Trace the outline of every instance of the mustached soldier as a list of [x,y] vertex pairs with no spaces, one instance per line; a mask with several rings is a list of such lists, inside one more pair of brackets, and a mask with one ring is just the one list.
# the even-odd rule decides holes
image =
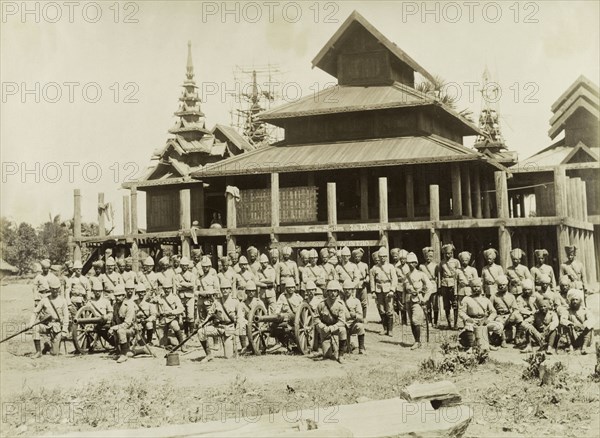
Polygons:
[[69,324],[69,313],[66,300],[60,294],[61,287],[60,280],[54,277],[48,278],[49,291],[49,295],[41,299],[34,309],[29,325],[41,320],[48,319],[45,323],[36,325],[33,329],[33,339],[36,352],[33,358],[38,358],[42,355],[40,334],[47,334],[50,339],[50,344],[46,346],[45,350],[50,350],[52,355],[58,355],[61,339],[66,336]]

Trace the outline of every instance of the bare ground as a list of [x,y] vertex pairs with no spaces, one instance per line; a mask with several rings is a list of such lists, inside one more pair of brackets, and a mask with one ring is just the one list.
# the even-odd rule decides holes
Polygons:
[[[243,414],[239,407],[251,403],[260,409],[291,410],[298,407],[317,406],[324,409],[331,405],[397,396],[402,387],[415,381],[449,379],[458,385],[466,403],[473,407],[475,415],[467,434],[473,436],[600,436],[599,386],[586,378],[593,372],[596,357],[564,354],[553,357],[550,361],[563,363],[570,374],[571,388],[550,388],[520,379],[525,364],[523,355],[512,348],[491,353],[492,362],[481,366],[474,371],[460,371],[447,376],[419,371],[419,364],[428,358],[441,359],[439,343],[456,337],[456,332],[432,330],[429,343],[422,350],[411,351],[404,346],[412,344],[410,329],[397,327],[394,338],[380,337],[374,309],[371,305],[367,337],[368,356],[352,355],[345,365],[289,354],[283,352],[262,357],[246,356],[233,360],[218,359],[208,364],[198,362],[203,355],[197,343],[191,343],[192,351],[180,357],[180,367],[165,367],[164,350],[153,348],[157,358],[140,357],[118,365],[104,353],[82,356],[72,355],[32,360],[33,344],[30,335],[22,335],[2,345],[0,351],[1,399],[3,403],[1,436],[24,436],[115,428],[143,427],[204,421],[209,414],[217,417],[226,411],[228,416]],[[29,287],[21,283],[1,288],[2,337],[9,335],[29,319],[31,295]],[[587,304],[597,310],[598,294]]]

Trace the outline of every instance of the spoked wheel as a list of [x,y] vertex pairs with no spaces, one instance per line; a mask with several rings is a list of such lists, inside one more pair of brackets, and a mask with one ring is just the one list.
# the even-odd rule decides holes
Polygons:
[[258,318],[267,315],[267,311],[263,303],[259,303],[251,309],[249,315],[249,320],[247,326],[247,336],[252,350],[255,355],[261,355],[265,353],[269,345],[270,329],[270,324],[266,322],[255,321]]
[[[86,354],[94,350],[105,350],[109,348],[112,343],[105,332],[99,330],[98,324],[88,323],[83,323],[73,322],[71,330],[73,343],[77,352],[81,354]],[[91,306],[85,305],[78,310],[75,317],[76,321],[81,319],[94,318],[98,316]]]
[[303,302],[299,307],[295,314],[294,327],[294,333],[298,350],[301,354],[306,355],[310,353],[311,351],[314,339],[314,315],[312,309],[308,303]]

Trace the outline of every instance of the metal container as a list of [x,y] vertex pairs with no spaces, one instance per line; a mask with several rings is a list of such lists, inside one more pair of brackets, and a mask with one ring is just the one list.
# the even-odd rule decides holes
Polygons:
[[180,365],[179,354],[177,353],[169,353],[165,356],[166,358],[166,366],[178,366]]

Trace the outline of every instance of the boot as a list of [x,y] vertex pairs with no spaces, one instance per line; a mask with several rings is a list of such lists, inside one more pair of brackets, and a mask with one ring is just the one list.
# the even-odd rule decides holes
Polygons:
[[454,308],[456,309],[453,309],[453,313],[454,319],[453,324],[454,330],[457,330],[458,320],[458,308]]
[[338,357],[337,359],[338,363],[343,364],[345,363],[344,355],[346,351],[347,347],[347,340],[340,340],[339,344],[339,348]]
[[401,321],[402,325],[408,325],[408,323],[407,312],[405,310],[401,310],[400,315],[401,313]]
[[41,341],[39,340],[34,340],[35,353],[32,357],[36,359],[39,358],[42,356],[41,347]]
[[390,337],[394,337],[393,336],[394,318],[393,315],[387,315],[387,331],[386,335]]
[[[184,333],[180,330],[175,333],[179,344],[181,344],[184,340]],[[187,352],[186,351],[183,345],[182,347],[181,345],[180,350],[183,353]]]
[[388,328],[387,319],[388,319],[387,314],[383,314],[379,317],[381,317],[381,321],[383,328],[383,330],[379,333],[382,335],[387,335],[389,332]]
[[365,343],[365,335],[358,335],[359,354],[364,355],[366,354]]
[[451,329],[452,325],[451,326],[450,311],[448,310],[446,310],[445,313],[447,324],[447,328],[450,329]]
[[248,351],[248,347],[249,345],[247,336],[243,336],[243,335],[239,337],[241,347],[240,354],[243,354],[247,352]]
[[213,357],[211,348],[209,348],[208,343],[207,341],[201,341],[201,344],[204,350],[206,355],[202,360],[201,362],[208,362],[213,360]]
[[152,345],[153,337],[153,330],[147,330],[145,334],[145,339],[148,346]]
[[128,354],[133,354],[129,351],[129,347],[127,343],[124,343],[120,345],[121,354],[117,360],[117,363],[122,363],[128,360],[128,356],[129,358]]

